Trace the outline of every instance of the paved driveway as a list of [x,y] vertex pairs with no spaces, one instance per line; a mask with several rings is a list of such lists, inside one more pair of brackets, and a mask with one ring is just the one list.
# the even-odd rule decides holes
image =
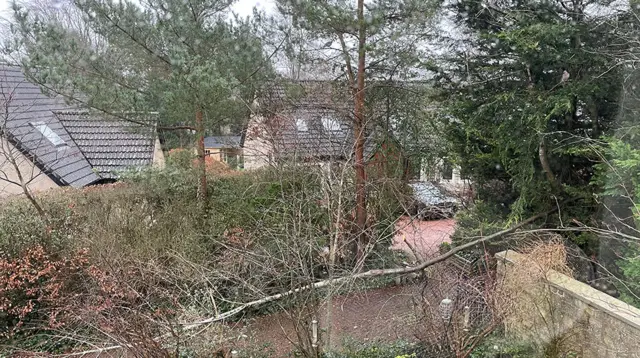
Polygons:
[[450,242],[450,237],[453,233],[455,229],[455,219],[448,219],[428,221],[420,220],[412,220],[408,217],[402,217],[396,224],[396,233],[393,241],[392,248],[405,251],[412,256],[414,249],[422,258],[431,257],[437,255],[440,244],[444,242]]

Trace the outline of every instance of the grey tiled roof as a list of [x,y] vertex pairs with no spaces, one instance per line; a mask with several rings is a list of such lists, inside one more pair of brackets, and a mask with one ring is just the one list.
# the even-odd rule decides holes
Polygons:
[[204,139],[204,144],[205,148],[239,148],[241,141],[241,136],[211,136]]
[[[38,86],[28,81],[19,66],[0,65],[0,89],[3,113],[0,117],[0,128],[4,130],[4,135],[20,150],[28,157],[32,159],[43,172],[61,185],[68,185],[74,187],[82,187],[100,180],[99,176],[93,171],[90,164],[53,112],[70,108],[61,97],[52,98],[43,94]],[[57,146],[37,128],[42,128],[53,137],[58,136],[65,144]]]
[[[128,115],[126,119],[132,119],[137,123],[110,116],[82,111],[61,111],[55,113],[57,118],[61,122],[94,169],[104,178],[116,178],[119,172],[129,169],[142,167],[153,164],[155,138],[154,120],[147,115]],[[142,125],[138,123],[150,123],[148,125]]]
[[[300,81],[272,85],[261,95],[260,108],[262,116],[266,118],[269,135],[268,140],[274,145],[274,155],[284,157],[296,157],[302,159],[340,158],[345,159],[351,157],[354,149],[353,118],[352,110],[353,102],[352,95],[346,86],[327,81]],[[365,156],[369,157],[375,148],[370,129],[366,134]],[[323,122],[327,120],[335,122],[335,127],[326,127]],[[297,122],[303,122],[306,129],[301,131],[297,126]]]

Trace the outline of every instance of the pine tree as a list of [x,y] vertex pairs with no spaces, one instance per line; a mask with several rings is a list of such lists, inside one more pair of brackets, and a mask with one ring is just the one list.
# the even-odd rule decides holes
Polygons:
[[204,0],[196,1],[168,0],[144,0],[138,4],[132,1],[94,0],[72,0],[71,6],[75,7],[91,37],[100,41],[87,42],[85,34],[80,34],[57,17],[46,17],[14,4],[14,28],[25,56],[22,62],[28,74],[45,89],[65,96],[88,107],[134,121],[123,113],[159,111],[160,121],[158,129],[181,129],[196,132],[199,178],[198,197],[203,203],[207,195],[205,168],[204,137],[206,132],[230,123],[240,127],[248,116],[248,109],[254,98],[256,82],[270,72],[271,67],[263,52],[254,24],[247,20],[229,18],[230,0]]
[[420,67],[422,50],[419,45],[424,43],[434,15],[436,5],[430,2],[413,0],[380,0],[365,4],[363,0],[350,1],[338,0],[321,1],[307,0],[277,0],[278,11],[284,16],[291,18],[293,26],[303,30],[314,37],[317,41],[306,51],[316,57],[316,61],[324,62],[324,68],[339,68],[336,78],[345,81],[352,93],[353,102],[354,164],[356,175],[356,211],[355,224],[358,235],[358,262],[362,258],[367,241],[366,234],[367,217],[366,184],[364,146],[367,135],[367,128],[373,123],[371,104],[367,97],[370,90],[368,80],[404,80],[415,78],[415,70]]

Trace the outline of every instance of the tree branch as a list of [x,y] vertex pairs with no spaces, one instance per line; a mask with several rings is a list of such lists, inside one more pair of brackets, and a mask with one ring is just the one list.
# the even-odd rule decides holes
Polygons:
[[557,187],[557,183],[556,178],[552,171],[551,167],[548,160],[544,138],[544,136],[540,138],[539,149],[539,159],[544,172],[548,180],[554,188]]
[[[546,212],[531,217],[509,228],[493,234],[475,240],[463,245],[458,246],[446,253],[412,267],[372,270],[348,276],[325,280],[297,288],[278,294],[269,296],[243,304],[229,311],[217,315],[201,321],[190,323],[182,323],[183,329],[185,331],[194,329],[200,326],[218,322],[234,316],[249,308],[254,307],[278,300],[307,290],[326,287],[330,285],[359,279],[383,276],[406,274],[421,271],[431,266],[444,261],[456,254],[462,251],[482,243],[498,238],[511,233],[522,227],[548,215],[559,209],[555,208]],[[89,354],[98,354],[119,349],[126,348],[126,346],[120,345],[112,345],[112,346],[73,353],[68,353],[64,355],[65,357],[82,356]],[[168,334],[156,338],[156,340],[167,338]]]
[[280,299],[290,295],[314,288],[322,288],[332,284],[358,279],[392,275],[397,275],[417,272],[444,261],[458,253],[465,250],[487,241],[493,240],[511,233],[518,229],[550,214],[558,210],[557,207],[548,211],[531,217],[509,228],[456,247],[446,253],[412,267],[372,270],[348,276],[325,280],[297,288],[289,291],[246,303],[232,310],[211,318],[197,322],[183,325],[185,329],[191,329],[201,325],[216,322],[230,317],[248,308],[260,305]]

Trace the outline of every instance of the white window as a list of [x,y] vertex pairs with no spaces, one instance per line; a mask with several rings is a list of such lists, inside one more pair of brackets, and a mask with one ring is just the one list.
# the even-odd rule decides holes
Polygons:
[[308,128],[306,120],[298,118],[297,120],[296,118],[296,126],[298,131],[303,132],[307,132],[308,130]]
[[50,141],[54,147],[59,148],[65,147],[67,146],[66,142],[47,125],[43,122],[34,122],[30,124],[35,128],[40,131],[42,135]]
[[339,131],[341,130],[341,126],[339,122],[333,117],[327,116],[325,116],[320,119],[325,130],[330,131]]

